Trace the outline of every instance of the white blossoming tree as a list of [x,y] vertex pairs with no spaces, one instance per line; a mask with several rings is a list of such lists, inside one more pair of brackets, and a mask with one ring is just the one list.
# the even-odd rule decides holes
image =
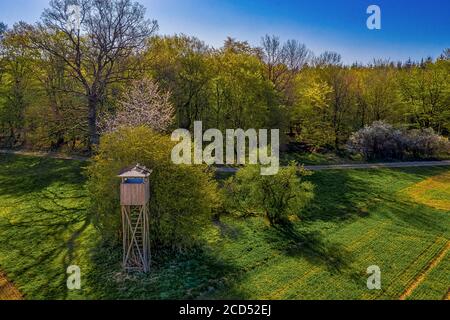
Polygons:
[[119,103],[119,108],[116,114],[103,117],[100,126],[101,131],[105,133],[113,132],[122,127],[134,127],[145,126],[159,132],[167,131],[174,118],[174,108],[170,100],[170,92],[162,92],[157,83],[151,79],[145,78],[133,82],[129,91],[125,93]]

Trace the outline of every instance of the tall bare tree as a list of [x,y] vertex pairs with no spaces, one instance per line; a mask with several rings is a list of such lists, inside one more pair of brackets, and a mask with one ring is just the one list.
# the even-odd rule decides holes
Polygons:
[[266,65],[267,71],[267,77],[274,85],[278,92],[283,93],[284,99],[284,104],[289,105],[293,105],[293,81],[297,73],[310,61],[312,54],[310,50],[303,44],[296,40],[289,40],[283,44],[280,41],[279,37],[266,35],[262,39],[261,43],[262,47],[263,59]]
[[0,81],[2,80],[2,76],[4,71],[3,61],[4,57],[4,51],[2,41],[4,36],[3,36],[7,29],[7,25],[1,22],[0,23]]
[[2,39],[3,35],[6,31],[7,29],[7,25],[2,22],[0,22],[0,40]]
[[76,79],[80,85],[80,89],[73,92],[83,95],[86,99],[87,106],[88,144],[89,150],[100,141],[97,127],[98,109],[105,96],[109,85],[129,79],[139,70],[135,64],[144,48],[146,40],[157,30],[157,22],[145,18],[145,9],[141,4],[127,0],[52,0],[49,8],[45,10],[42,16],[42,21],[34,25],[21,23],[17,30],[28,34],[33,47],[41,52],[44,59],[49,55],[64,62],[68,70],[68,75]]
[[341,66],[342,64],[342,56],[338,53],[330,51],[326,51],[324,52],[314,59],[314,66],[321,68],[333,66]]

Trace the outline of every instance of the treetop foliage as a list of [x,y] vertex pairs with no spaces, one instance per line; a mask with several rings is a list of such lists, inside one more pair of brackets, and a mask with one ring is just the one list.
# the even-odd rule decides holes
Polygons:
[[121,170],[133,164],[140,163],[153,171],[150,178],[151,182],[151,206],[152,210],[151,229],[151,239],[153,244],[159,248],[165,248],[181,250],[196,244],[203,228],[210,220],[214,212],[221,204],[221,197],[218,191],[218,187],[211,172],[206,171],[204,166],[179,166],[172,163],[170,155],[174,145],[169,136],[158,133],[147,127],[142,126],[133,128],[123,127],[115,131],[104,135],[98,148],[97,153],[88,169],[89,179],[88,188],[92,198],[92,211],[97,225],[105,239],[113,242],[119,239],[117,232],[120,228],[119,199],[120,181],[117,177]]
[[[148,103],[149,109],[160,113],[170,104],[173,108],[174,117],[170,124],[165,120],[163,127],[192,129],[194,121],[202,121],[205,128],[256,128],[278,128],[282,133],[282,143],[304,143],[313,147],[339,150],[343,148],[351,134],[376,121],[383,121],[411,129],[424,130],[431,127],[438,135],[448,136],[450,132],[449,48],[437,59],[426,58],[421,61],[394,62],[380,58],[366,65],[359,64],[345,65],[339,53],[329,51],[316,55],[298,40],[289,40],[283,43],[278,36],[267,35],[262,38],[260,46],[254,48],[248,42],[232,38],[226,38],[222,48],[212,48],[199,39],[181,34],[170,36],[157,36],[157,21],[145,19],[145,8],[138,3],[127,0],[102,1],[98,0],[53,0],[43,14],[42,20],[34,25],[19,23],[9,30],[4,26],[0,26],[4,31],[0,44],[0,145],[4,147],[24,147],[91,153],[101,136],[99,117],[115,118],[123,116],[123,97],[136,82],[149,78],[166,98]],[[68,23],[68,5],[80,4],[80,29]],[[141,120],[151,122],[149,126],[159,130],[153,120]]]

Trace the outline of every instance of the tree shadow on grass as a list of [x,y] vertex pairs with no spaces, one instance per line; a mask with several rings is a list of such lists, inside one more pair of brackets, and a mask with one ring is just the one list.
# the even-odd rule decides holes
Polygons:
[[266,232],[266,240],[270,243],[276,244],[276,248],[287,256],[296,257],[302,257],[316,265],[322,265],[332,273],[339,273],[348,270],[353,259],[352,254],[340,245],[331,243],[324,240],[323,235],[316,231],[311,231],[297,228],[292,224],[288,224],[281,226],[277,226],[271,229]]
[[309,179],[315,186],[314,197],[302,211],[302,219],[310,221],[315,221],[319,220],[326,221],[341,221],[354,218],[367,216],[368,212],[367,207],[367,196],[370,187],[370,183],[364,183],[356,181],[349,175],[347,171],[331,171],[316,172]]
[[[57,188],[50,188],[45,186],[55,181],[58,177],[45,181],[45,177],[39,176],[38,171],[34,172],[36,180],[44,182],[28,187],[27,175],[22,172],[23,179],[16,184],[0,187],[3,200],[0,204],[0,252],[4,252],[3,268],[11,275],[19,286],[25,289],[25,293],[30,297],[36,299],[66,299],[69,293],[65,283],[67,275],[66,270],[69,265],[77,264],[77,242],[91,224],[91,220],[87,210],[88,198],[82,186],[61,185]],[[14,164],[15,169],[10,171],[11,181],[15,181],[14,176],[19,175],[18,168],[22,166]],[[11,193],[11,197],[4,195],[5,188]],[[56,165],[54,170],[61,170],[60,166]],[[78,170],[74,172],[78,175],[76,180],[80,179]],[[1,168],[3,176],[6,168]],[[2,177],[1,181],[5,181],[5,177]]]
[[351,219],[368,217],[370,213],[370,208],[377,205],[381,202],[388,204],[400,201],[393,186],[396,182],[406,178],[405,175],[409,175],[409,179],[414,179],[418,181],[425,179],[442,172],[441,168],[428,168],[379,169],[369,170],[346,170],[324,171],[316,172],[308,179],[315,185],[314,196],[313,200],[302,210],[302,218],[307,221],[332,221],[337,222]]
[[390,175],[392,184],[396,184],[397,180],[401,182],[392,189],[388,184],[384,185],[379,184],[371,188],[375,192],[382,201],[377,210],[379,215],[385,218],[393,221],[394,225],[398,226],[403,225],[408,229],[413,228],[409,232],[413,234],[415,229],[419,234],[424,232],[439,235],[449,231],[449,224],[445,222],[447,217],[446,213],[417,203],[409,196],[404,191],[409,187],[440,174],[449,169],[441,167],[432,167],[389,169],[382,171],[371,171],[372,177],[376,178],[383,175]]
[[0,154],[0,175],[2,183],[0,185],[0,195],[9,195],[17,197],[44,190],[54,183],[79,185],[84,183],[85,179],[81,173],[85,164],[84,162],[69,160],[59,160],[42,157],[36,157],[9,155]]
[[182,254],[176,254],[172,252],[165,253],[161,252],[157,255],[153,255],[151,270],[148,274],[132,273],[125,273],[121,267],[121,248],[107,245],[102,245],[96,249],[93,257],[94,267],[87,277],[92,289],[103,299],[161,300],[166,299],[174,300],[195,299],[207,299],[213,296],[217,292],[229,286],[231,280],[236,279],[233,275],[237,274],[237,270],[231,265],[219,259],[215,254],[204,247],[198,247]]
[[[67,215],[63,221],[59,215],[52,215],[45,211],[37,208],[33,212],[36,218],[11,215],[7,218],[0,218],[1,245],[3,250],[11,253],[10,259],[4,266],[8,272],[14,274],[20,284],[28,286],[27,281],[36,284],[31,288],[27,288],[32,298],[47,299],[63,299],[67,297],[68,293],[65,283],[67,266],[74,264],[78,264],[76,258],[76,241],[90,225],[90,220],[85,214],[75,210],[66,210],[59,212]],[[41,280],[36,281],[37,277]]]
[[[263,285],[253,292],[253,287],[251,283],[255,282],[260,273],[264,280],[268,275],[267,270],[275,270],[279,267],[283,271],[288,265],[292,265],[297,258],[302,269],[296,270],[293,266],[291,280],[297,280],[306,272],[304,260],[312,265],[317,266],[323,271],[332,274],[342,276],[356,283],[361,283],[361,271],[355,271],[351,266],[354,260],[352,253],[346,250],[343,246],[326,241],[321,233],[308,230],[308,227],[300,228],[293,224],[271,227],[259,222],[263,219],[254,217],[255,218],[247,218],[247,222],[241,227],[247,230],[240,231],[237,238],[227,236],[226,242],[235,241],[241,244],[232,248],[228,247],[225,256],[229,256],[238,268],[228,276],[230,280],[227,286],[210,297],[222,299],[255,299],[255,297],[264,297],[271,296],[269,289],[265,290]],[[288,284],[285,279],[277,284],[278,275],[274,274],[270,281],[270,287],[282,287]],[[284,259],[283,256],[294,259]],[[244,257],[247,253],[251,257]],[[249,227],[254,224],[254,228]],[[249,221],[254,219],[258,221]]]
[[212,222],[215,227],[220,231],[220,234],[222,238],[228,238],[236,242],[241,234],[240,229],[235,226],[230,225],[225,223],[221,221],[221,214],[213,216]]

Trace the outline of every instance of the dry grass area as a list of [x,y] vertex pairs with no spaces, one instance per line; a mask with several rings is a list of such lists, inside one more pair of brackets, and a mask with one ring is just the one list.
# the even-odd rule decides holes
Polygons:
[[9,281],[8,280],[5,275],[0,272],[0,300],[22,300],[23,298],[21,294],[15,286]]
[[408,195],[413,198],[415,202],[426,205],[433,208],[440,210],[450,211],[450,171],[443,174],[433,177],[432,177],[414,185],[411,187],[405,190]]

